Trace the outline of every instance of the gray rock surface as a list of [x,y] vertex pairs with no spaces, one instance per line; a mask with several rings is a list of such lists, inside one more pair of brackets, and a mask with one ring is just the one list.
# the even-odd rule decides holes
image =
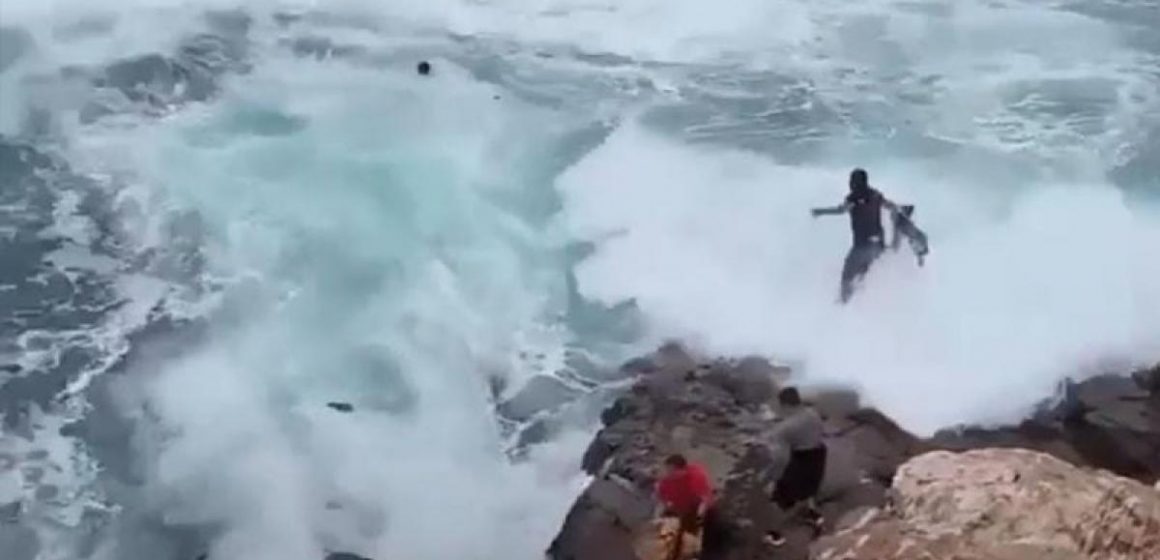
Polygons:
[[1160,477],[1160,392],[1156,384],[1160,368],[1153,368],[1128,376],[1104,375],[1066,386],[1059,403],[1041,408],[1039,413],[1016,426],[994,429],[969,428],[944,432],[936,435],[932,442],[937,446],[957,450],[985,447],[1018,447],[1043,451],[1080,466],[1092,466],[1148,482]]
[[539,375],[530,379],[514,396],[498,405],[497,410],[499,414],[508,419],[516,421],[525,421],[542,411],[550,410],[573,400],[580,393],[555,377],[544,375]]

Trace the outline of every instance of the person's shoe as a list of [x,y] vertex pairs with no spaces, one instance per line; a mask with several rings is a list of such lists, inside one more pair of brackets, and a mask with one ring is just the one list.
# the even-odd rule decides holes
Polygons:
[[779,547],[785,544],[786,541],[783,535],[777,531],[772,530],[767,532],[763,540],[767,544],[774,547]]

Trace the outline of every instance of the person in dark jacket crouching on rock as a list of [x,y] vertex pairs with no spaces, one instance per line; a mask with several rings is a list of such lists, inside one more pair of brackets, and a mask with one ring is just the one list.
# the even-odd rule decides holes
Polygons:
[[[789,449],[789,461],[774,489],[772,500],[783,510],[789,512],[795,511],[804,503],[804,515],[819,530],[823,520],[814,500],[820,489],[826,467],[827,449],[823,441],[824,429],[823,420],[816,410],[804,404],[797,389],[789,386],[779,393],[778,399],[786,417],[774,429],[775,442]],[[772,531],[767,535],[772,544],[779,545],[785,542],[780,532]]]
[[[699,560],[713,560],[721,557],[725,545],[726,529],[714,502],[714,493],[709,475],[701,465],[690,462],[681,454],[673,454],[665,459],[665,476],[657,483],[656,492],[661,508],[661,515],[673,516],[680,520],[680,528],[683,533],[695,533],[700,529],[702,546]],[[684,540],[678,537],[677,545],[669,557],[678,559],[681,555],[680,544]]]

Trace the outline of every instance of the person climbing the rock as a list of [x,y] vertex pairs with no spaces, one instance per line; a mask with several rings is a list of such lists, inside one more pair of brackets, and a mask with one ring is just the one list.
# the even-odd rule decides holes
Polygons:
[[814,217],[849,213],[853,239],[853,244],[845,259],[841,276],[840,298],[842,303],[848,302],[854,291],[855,284],[867,273],[874,262],[885,251],[885,238],[881,217],[883,206],[893,213],[899,213],[898,206],[869,184],[867,171],[858,167],[849,174],[849,193],[842,204],[834,207],[812,209],[811,212]]
[[[689,461],[682,454],[673,454],[666,458],[664,464],[665,473],[656,486],[656,492],[660,507],[660,516],[677,517],[682,533],[695,533],[700,529],[702,546],[700,560],[712,560],[721,554],[725,536],[725,530],[714,502],[714,493],[710,477],[703,466]],[[677,538],[668,560],[674,560],[681,557],[684,538]]]
[[[814,408],[803,403],[799,391],[794,387],[786,387],[779,392],[778,400],[785,417],[772,431],[775,445],[783,446],[789,453],[789,460],[774,488],[772,499],[784,511],[791,513],[800,510],[815,528],[820,530],[824,520],[815,503],[825,472],[827,456],[827,448],[823,440],[824,426],[821,416]],[[773,545],[784,544],[784,538],[779,531],[770,531],[767,536]]]

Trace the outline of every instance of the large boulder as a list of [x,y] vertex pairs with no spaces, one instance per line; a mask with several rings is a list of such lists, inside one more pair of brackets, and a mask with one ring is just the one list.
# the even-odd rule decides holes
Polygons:
[[1133,480],[1102,471],[1085,470],[1043,453],[1018,449],[984,449],[958,453],[939,451],[922,455],[905,463],[895,475],[893,508],[867,514],[846,529],[818,541],[813,547],[817,560],[857,560],[947,558],[990,560],[1140,560],[1160,558],[1160,492]]

